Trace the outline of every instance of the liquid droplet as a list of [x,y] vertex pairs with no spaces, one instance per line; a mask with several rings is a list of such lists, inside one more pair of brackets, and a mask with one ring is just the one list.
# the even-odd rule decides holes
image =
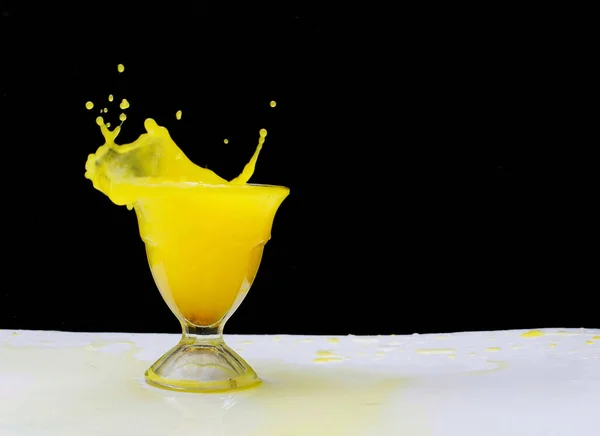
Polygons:
[[108,97],[108,101],[111,102],[112,102],[114,98],[112,94],[111,93]]
[[107,113],[108,111],[107,107],[106,109],[105,107],[103,110],[104,113]]
[[318,357],[320,358],[316,358],[312,361],[315,363],[319,363],[336,362],[341,362],[343,359],[339,357]]
[[525,338],[529,338],[540,337],[545,335],[545,333],[539,330],[532,330],[521,334],[521,337]]
[[87,103],[86,101],[85,107],[86,105],[86,109],[91,110],[94,106],[93,102],[89,101]]
[[124,110],[130,107],[130,106],[129,102],[125,99],[124,98],[120,104],[120,108],[123,110]]
[[340,339],[336,337],[330,337],[332,338],[328,338],[327,340],[329,343],[336,344],[340,342]]
[[270,103],[270,107],[272,107],[272,108],[276,107],[276,103],[277,105],[276,101],[271,101]]
[[122,64],[118,64],[117,68],[119,73],[123,73],[125,69],[124,65]]
[[224,139],[223,143],[224,141],[224,144],[228,144],[229,143],[228,139]]
[[177,120],[180,120],[182,116],[182,112],[183,111],[179,110],[175,113],[177,114],[175,115]]
[[497,347],[490,347],[485,350],[488,352],[497,352],[501,350],[501,348]]
[[125,121],[127,117],[125,113],[121,113],[119,117],[120,121]]

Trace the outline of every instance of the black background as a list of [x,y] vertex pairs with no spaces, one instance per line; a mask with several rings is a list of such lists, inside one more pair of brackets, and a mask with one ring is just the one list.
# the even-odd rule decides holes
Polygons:
[[[266,9],[178,4],[136,7],[99,2],[47,6],[10,1],[2,6],[2,151],[3,283],[0,292],[0,328],[89,331],[176,332],[180,327],[162,300],[151,278],[134,213],[114,205],[83,178],[85,160],[103,141],[94,120],[100,108],[109,107],[108,121],[116,122],[118,102],[125,97],[132,103],[119,141],[130,142],[143,132],[143,120],[150,116],[166,127],[190,159],[229,179],[237,175],[254,150],[260,127],[269,131],[253,182],[290,186],[292,192],[279,211],[251,294],[227,324],[227,333],[377,334],[544,327],[598,327],[596,176],[595,164],[577,147],[594,145],[589,141],[580,142],[566,124],[570,110],[564,99],[578,91],[563,62],[555,61],[561,48],[560,28],[528,30],[534,22],[523,14],[476,12],[460,24],[445,11],[330,11],[292,6]],[[97,104],[91,112],[84,108],[88,99]],[[125,64],[125,73],[117,74],[117,63]],[[176,121],[175,111],[183,110],[183,119]]]

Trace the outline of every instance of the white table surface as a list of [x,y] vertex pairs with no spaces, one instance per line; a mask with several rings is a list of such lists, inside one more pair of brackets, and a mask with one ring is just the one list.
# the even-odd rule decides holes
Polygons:
[[507,436],[600,436],[600,329],[542,329],[542,337],[521,337],[525,330],[401,336],[246,336],[226,335],[226,341],[250,363],[265,382],[256,388],[226,394],[193,394],[167,391],[147,386],[142,375],[150,364],[178,341],[179,335],[151,334],[92,334],[40,331],[0,331],[0,436],[185,435],[292,435]]

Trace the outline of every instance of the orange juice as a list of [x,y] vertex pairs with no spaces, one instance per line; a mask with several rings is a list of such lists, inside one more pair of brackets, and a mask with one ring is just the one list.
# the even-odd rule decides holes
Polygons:
[[254,155],[237,178],[227,181],[208,169],[197,166],[188,159],[171,138],[166,128],[157,125],[153,119],[147,119],[145,123],[146,132],[131,144],[117,145],[115,140],[120,130],[120,125],[111,130],[99,116],[97,121],[106,142],[87,158],[85,177],[93,182],[94,187],[104,193],[117,205],[125,205],[136,212],[141,236],[145,243],[152,274],[163,297],[171,309],[183,322],[198,326],[217,325],[243,298],[253,282],[261,260],[264,244],[269,240],[273,219],[278,208],[289,193],[288,187],[247,184],[252,175],[267,132],[263,129]]

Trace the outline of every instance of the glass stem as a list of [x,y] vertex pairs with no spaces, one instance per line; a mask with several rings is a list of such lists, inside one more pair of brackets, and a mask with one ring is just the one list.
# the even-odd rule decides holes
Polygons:
[[212,346],[222,344],[224,344],[223,333],[223,327],[221,324],[205,327],[196,326],[182,322],[182,337],[181,341],[187,345],[208,346]]

